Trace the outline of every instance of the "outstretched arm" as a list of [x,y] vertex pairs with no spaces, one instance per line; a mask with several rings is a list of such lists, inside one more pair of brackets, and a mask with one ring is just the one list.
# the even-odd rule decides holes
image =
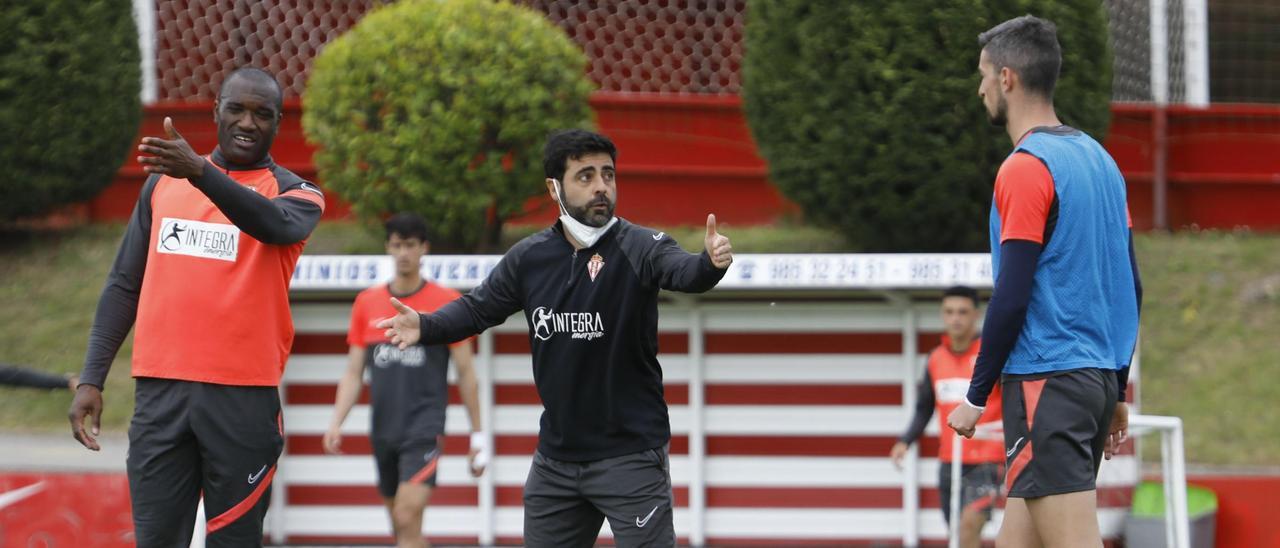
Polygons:
[[58,375],[30,369],[7,365],[0,365],[0,385],[35,388],[54,389],[68,389],[69,378],[64,375]]
[[166,118],[164,123],[168,139],[149,137],[143,139],[139,150],[152,156],[139,156],[138,160],[148,173],[168,175],[173,178],[186,179],[209,198],[232,223],[253,238],[264,243],[282,245],[292,244],[305,240],[317,225],[324,208],[323,196],[317,187],[303,181],[274,198],[268,198],[235,181],[194,151],[174,127],[170,118]]
[[397,312],[396,316],[380,320],[374,325],[385,330],[385,336],[402,349],[417,343],[428,345],[453,343],[475,335],[492,326],[498,325],[523,307],[518,276],[521,248],[517,247],[508,252],[484,281],[470,292],[429,314],[420,314],[392,297],[391,302]]

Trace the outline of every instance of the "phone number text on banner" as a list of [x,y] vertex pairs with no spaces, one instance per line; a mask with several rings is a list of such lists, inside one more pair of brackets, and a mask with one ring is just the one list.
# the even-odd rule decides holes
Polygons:
[[[985,254],[740,254],[717,289],[763,290],[768,289],[938,289],[960,284],[987,289],[992,285],[990,257]],[[293,276],[291,288],[296,291],[319,290],[358,290],[390,280],[394,274],[394,265],[389,257],[370,255],[301,256]],[[495,255],[434,255],[423,258],[422,275],[435,283],[461,290],[472,288],[481,283],[502,257]]]

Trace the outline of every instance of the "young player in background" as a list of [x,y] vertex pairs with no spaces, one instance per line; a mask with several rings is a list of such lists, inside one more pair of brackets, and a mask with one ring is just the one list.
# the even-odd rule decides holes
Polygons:
[[[911,445],[921,437],[936,410],[940,427],[944,426],[947,415],[964,401],[981,343],[977,327],[979,298],[975,289],[957,285],[944,291],[940,309],[945,331],[941,344],[931,352],[919,387],[916,408],[910,425],[891,450],[891,457],[898,468]],[[1001,440],[982,439],[965,442],[962,448],[960,546],[967,548],[980,548],[982,528],[990,518],[999,492],[1004,450]],[[942,512],[947,523],[951,522],[952,469],[954,434],[946,428],[940,428],[939,485]],[[1002,420],[997,387],[994,401],[987,407],[980,420],[981,424],[999,425]]]
[[369,372],[371,417],[370,438],[378,475],[378,488],[390,515],[399,548],[426,547],[422,532],[423,515],[436,482],[449,396],[447,372],[451,357],[454,363],[459,391],[472,427],[469,463],[473,477],[482,474],[489,456],[485,448],[487,437],[482,432],[471,341],[466,340],[447,346],[413,345],[403,349],[389,342],[373,321],[396,314],[389,301],[392,296],[416,310],[428,313],[461,296],[458,292],[427,281],[421,275],[421,259],[430,251],[426,221],[418,215],[403,213],[391,217],[386,223],[386,251],[394,260],[395,276],[392,281],[363,290],[354,301],[348,336],[348,366],[338,385],[333,418],[323,438],[324,450],[331,454],[341,453],[341,426],[360,396],[365,372]]

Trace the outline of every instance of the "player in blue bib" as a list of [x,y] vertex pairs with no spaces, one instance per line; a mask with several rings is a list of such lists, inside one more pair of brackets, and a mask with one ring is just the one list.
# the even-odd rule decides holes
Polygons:
[[1096,477],[1102,458],[1109,458],[1126,436],[1128,411],[1124,402],[1129,366],[1137,338],[1141,286],[1133,250],[1124,179],[1110,155],[1092,137],[1060,122],[1053,107],[1053,93],[1062,58],[1053,23],[1028,15],[1004,22],[979,36],[981,84],[978,91],[992,123],[1006,128],[1015,147],[997,173],[990,219],[991,243],[995,289],[984,324],[984,339],[966,399],[952,414],[947,423],[960,434],[970,437],[998,377],[1001,381],[1009,501],[999,538],[1000,545],[1063,547],[1102,546],[1096,515]]

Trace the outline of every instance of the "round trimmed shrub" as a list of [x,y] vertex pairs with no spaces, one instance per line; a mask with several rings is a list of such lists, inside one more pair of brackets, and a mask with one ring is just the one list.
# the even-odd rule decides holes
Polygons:
[[557,128],[590,127],[593,118],[587,99],[594,87],[585,74],[587,59],[578,46],[541,14],[523,7],[489,0],[411,0],[376,9],[345,34],[327,45],[315,60],[303,101],[303,127],[309,140],[319,146],[315,160],[323,185],[351,203],[357,214],[368,220],[396,210],[424,214],[436,232],[436,243],[449,247],[492,249],[498,242],[502,220],[522,211],[527,199],[544,192],[540,150],[547,135]]
[[987,250],[987,220],[995,172],[1012,147],[1003,129],[990,126],[976,90],[979,84],[977,35],[1002,21],[1030,12],[1056,23],[1064,59],[1054,99],[1061,120],[1103,140],[1110,120],[1111,63],[1104,6],[1095,0],[941,0],[926,2],[874,2],[753,0],[748,13],[743,79],[745,111],[753,135],[769,166],[770,177],[783,194],[801,206],[810,222],[837,229],[862,250],[906,252]]
[[141,121],[139,41],[129,0],[44,0],[31,2],[4,2],[0,8],[0,91],[0,222],[44,214],[58,205],[89,199],[110,183],[125,158]]

